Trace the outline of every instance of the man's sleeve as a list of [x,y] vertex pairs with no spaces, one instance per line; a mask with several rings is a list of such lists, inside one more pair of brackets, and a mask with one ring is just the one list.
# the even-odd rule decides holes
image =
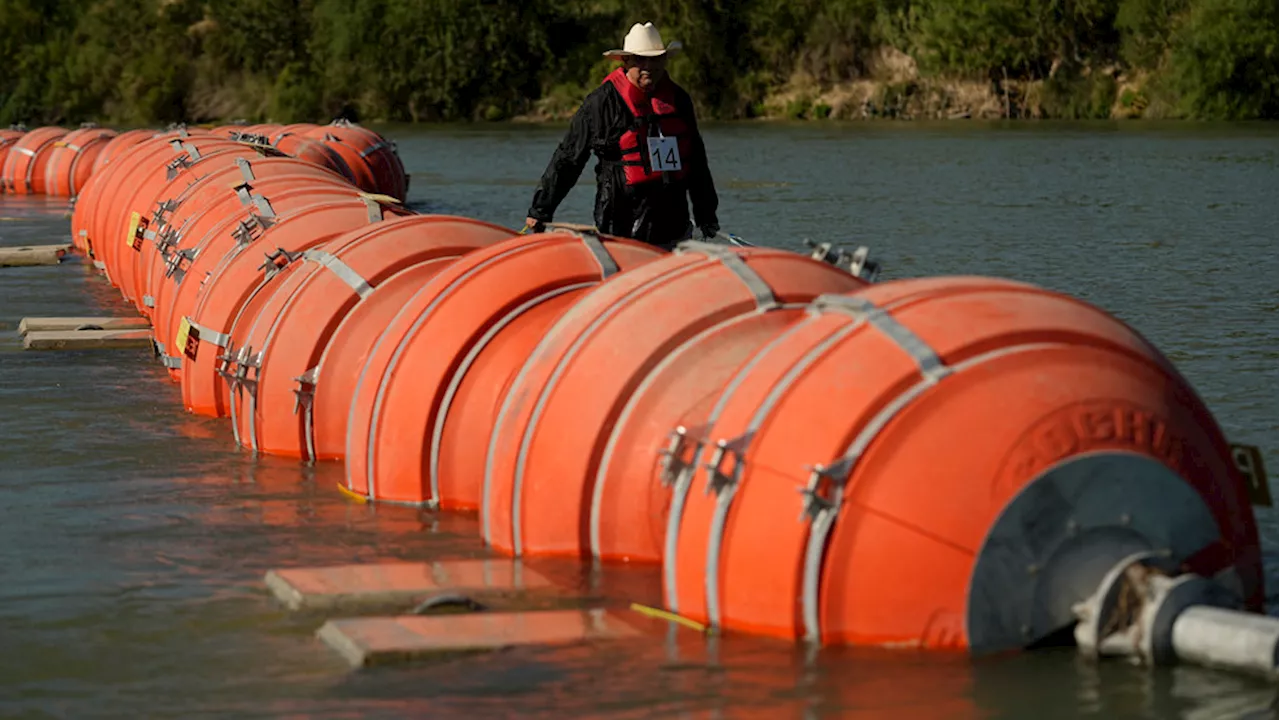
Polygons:
[[694,221],[699,229],[708,228],[720,229],[717,216],[718,198],[709,166],[704,142],[698,128],[692,101],[687,94],[682,93],[682,102],[690,133],[690,145],[691,157],[687,159],[687,185],[693,208]]
[[557,148],[541,178],[527,216],[547,223],[553,220],[556,209],[577,182],[590,156],[594,128],[599,125],[599,93],[594,93],[588,96],[571,120],[569,129]]

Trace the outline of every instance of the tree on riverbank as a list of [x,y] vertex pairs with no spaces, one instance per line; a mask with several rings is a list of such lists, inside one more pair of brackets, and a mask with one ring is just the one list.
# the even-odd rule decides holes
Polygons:
[[671,65],[708,116],[734,118],[768,115],[807,117],[882,115],[910,116],[976,114],[1069,118],[1118,116],[1240,119],[1277,118],[1277,12],[1274,0],[656,0],[646,19],[618,0],[19,0],[0,0],[0,122],[69,123],[90,119],[118,122],[321,119],[343,112],[368,120],[501,119],[523,114],[546,118],[570,112],[610,65],[599,56],[636,20],[654,19],[667,38],[684,40],[686,49]]

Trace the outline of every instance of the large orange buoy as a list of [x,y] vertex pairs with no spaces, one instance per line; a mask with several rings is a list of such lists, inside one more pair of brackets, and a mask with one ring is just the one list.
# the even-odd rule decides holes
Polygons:
[[223,151],[238,151],[242,154],[253,154],[243,145],[206,134],[173,140],[155,153],[145,155],[143,160],[121,160],[121,171],[114,176],[120,187],[106,199],[111,205],[100,211],[98,223],[101,240],[95,246],[95,255],[105,264],[108,275],[127,300],[134,301],[133,293],[138,254],[153,238],[147,236],[150,231],[143,222],[143,218],[151,210],[157,194],[173,179],[191,176],[187,169],[202,159],[205,155]]
[[49,195],[65,197],[74,197],[85,185],[92,173],[96,158],[117,133],[111,129],[91,126],[72,131],[55,143],[46,167],[45,192]]
[[[15,127],[6,129],[0,128],[0,168],[4,168],[5,160],[10,149],[27,131],[24,129],[19,129]],[[0,193],[4,190],[3,183],[0,183]]]
[[620,270],[629,270],[666,254],[657,248],[633,241],[563,232],[517,237],[470,254],[432,279],[407,303],[379,339],[362,371],[352,402],[347,437],[347,487],[352,492],[379,501],[412,504],[436,503],[449,508],[478,508],[484,455],[502,383],[518,368],[556,316],[576,298]]
[[119,219],[119,197],[129,190],[122,180],[141,167],[149,167],[165,162],[181,149],[182,143],[187,140],[213,138],[208,135],[192,135],[181,129],[156,135],[124,150],[115,160],[92,177],[102,179],[96,182],[92,180],[82,193],[76,206],[87,205],[85,240],[95,257],[95,264],[111,279],[111,264],[115,259],[116,252],[125,242],[119,233],[108,238],[108,233],[119,224],[114,221]]
[[310,409],[300,413],[295,399],[321,385],[327,370],[318,364],[332,333],[358,302],[380,302],[377,290],[387,278],[406,268],[432,262],[442,268],[470,251],[511,237],[512,230],[480,221],[449,216],[419,215],[394,218],[347,233],[304,253],[280,272],[270,296],[254,311],[247,302],[231,329],[229,343],[250,359],[244,363],[249,381],[231,398],[237,440],[241,445],[266,454],[313,458]]
[[406,197],[407,183],[404,168],[393,143],[372,130],[340,119],[329,125],[313,129],[301,134],[321,141],[338,152],[351,168],[358,180],[357,184],[363,189],[388,195],[403,201]]
[[226,219],[235,211],[244,209],[252,202],[251,195],[262,180],[288,175],[299,181],[308,177],[337,185],[346,181],[327,169],[296,159],[269,155],[262,157],[237,157],[215,154],[206,159],[210,165],[201,178],[176,190],[177,194],[160,201],[149,220],[148,228],[154,230],[154,251],[142,254],[136,296],[142,299],[144,314],[151,316],[158,301],[161,286],[168,273],[183,262],[183,256],[193,255],[197,250],[191,243],[203,237],[204,230]]
[[817,299],[810,312],[746,362],[719,394],[697,450],[676,487],[665,540],[664,585],[668,609],[719,627],[827,643],[966,649],[976,653],[1022,648],[1076,622],[1070,604],[1091,592],[1112,564],[1136,551],[1162,549],[1201,574],[1230,570],[1255,608],[1261,600],[1260,550],[1246,487],[1234,467],[1225,439],[1195,393],[1158,351],[1121,322],[1085,303],[1019,282],[965,277],[904,280]]
[[[284,213],[324,200],[351,198],[354,188],[337,177],[323,178],[308,174],[300,177],[290,173],[257,180],[249,188],[231,187],[235,180],[228,181],[228,195],[209,205],[184,222],[180,248],[171,252],[165,264],[164,277],[152,288],[155,304],[152,320],[154,338],[162,361],[176,380],[181,376],[183,349],[172,347],[181,317],[193,311],[200,288],[226,253],[236,251],[252,243]],[[264,160],[254,164],[255,174],[264,169]],[[318,173],[324,169],[312,166]]]
[[455,261],[450,258],[411,266],[386,279],[377,289],[370,302],[360,302],[346,314],[331,336],[316,367],[325,367],[324,382],[313,384],[305,377],[301,379],[300,412],[308,412],[303,421],[310,426],[310,455],[317,460],[341,460],[344,456],[347,438],[347,425],[359,376],[379,338],[405,305],[422,286]]
[[[161,133],[151,130],[140,129],[128,131],[117,135],[108,141],[95,158],[89,179],[79,191],[75,200],[71,224],[73,241],[79,249],[92,253],[93,236],[96,232],[96,220],[104,195],[116,185],[110,180],[114,172],[106,171],[118,157],[127,155],[136,147],[147,141],[168,136],[173,133]],[[94,261],[100,270],[105,268],[100,261]]]
[[286,125],[270,135],[269,140],[270,144],[275,144],[278,140],[287,135],[302,135],[321,126],[313,123],[295,123]]
[[37,128],[24,134],[11,146],[2,166],[0,166],[0,188],[6,192],[22,195],[45,193],[45,171],[56,142],[69,133],[65,128],[49,126]]
[[118,259],[114,271],[117,283],[124,297],[145,313],[149,314],[150,303],[146,303],[140,291],[142,272],[151,268],[143,259],[159,252],[157,229],[152,224],[158,216],[163,219],[172,207],[166,201],[206,175],[233,164],[236,159],[249,160],[263,156],[258,150],[234,142],[209,139],[204,142],[183,142],[183,152],[164,164],[136,170],[126,181],[135,189],[122,195],[120,211],[124,225],[121,234],[124,247],[115,255]]
[[382,221],[386,217],[407,212],[395,206],[386,206],[350,187],[345,195],[312,202],[289,212],[279,214],[258,237],[245,244],[238,244],[223,256],[199,288],[190,310],[174,309],[179,325],[174,331],[173,350],[183,348],[184,357],[181,378],[185,406],[190,411],[200,415],[222,416],[228,413],[228,386],[238,389],[238,383],[246,378],[250,359],[241,347],[230,347],[227,333],[240,308],[264,280],[275,276],[275,271],[295,259],[300,253],[349,230]]
[[356,184],[356,176],[341,155],[322,142],[293,132],[283,131],[271,138],[271,146],[290,156],[329,168],[346,179],[354,185]]
[[[743,249],[693,242],[680,244],[675,254],[620,276],[583,298],[557,321],[515,378],[505,396],[489,441],[484,476],[482,527],[487,542],[502,551],[520,555],[556,554],[577,556],[591,552],[590,526],[596,477],[613,428],[633,394],[669,353],[732,317],[808,301],[824,292],[846,291],[864,283],[844,270],[793,252],[763,249]],[[630,497],[631,508],[614,522],[650,523],[651,503]],[[698,389],[704,394],[716,391],[715,385]]]

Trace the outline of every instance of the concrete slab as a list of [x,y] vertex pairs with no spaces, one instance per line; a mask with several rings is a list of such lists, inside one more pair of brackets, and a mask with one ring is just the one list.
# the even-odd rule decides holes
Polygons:
[[73,246],[69,244],[62,245],[49,245],[0,248],[0,267],[10,267],[44,265],[54,265],[59,264],[64,256],[72,252]]
[[596,609],[506,613],[482,613],[448,616],[412,616],[340,619],[327,621],[316,635],[356,668],[412,661],[455,654],[497,650],[510,647],[537,645],[545,646],[636,637],[642,634],[638,629],[615,614]]
[[21,320],[18,329],[20,333],[25,335],[29,332],[74,331],[81,329],[92,330],[122,330],[145,329],[150,327],[149,319],[142,317],[28,317]]
[[79,330],[57,331],[29,331],[24,338],[24,350],[63,350],[152,348],[152,334],[150,330]]
[[270,570],[263,580],[275,596],[290,610],[349,608],[412,603],[443,594],[460,594],[482,600],[487,596],[554,589],[555,585],[543,575],[524,566],[520,561],[511,559],[480,559],[409,563],[382,563]]

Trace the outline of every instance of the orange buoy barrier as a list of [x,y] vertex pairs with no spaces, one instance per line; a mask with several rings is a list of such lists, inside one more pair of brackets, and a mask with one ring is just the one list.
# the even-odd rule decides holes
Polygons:
[[[261,157],[261,152],[244,144],[208,138],[182,143],[182,150],[165,164],[140,168],[124,179],[134,190],[124,195],[120,205],[122,246],[114,255],[118,260],[113,271],[122,295],[140,310],[148,312],[141,289],[144,266],[143,258],[156,252],[157,229],[152,226],[158,212],[162,218],[171,207],[164,202],[171,196],[212,170],[228,167],[237,159],[251,159]],[[107,230],[109,239],[113,231]]]
[[[3,168],[9,150],[27,131],[24,129],[17,129],[15,126],[7,129],[0,129],[0,168]],[[3,184],[0,182],[0,192],[3,192]]]
[[[111,279],[109,264],[112,259],[111,252],[124,241],[118,234],[109,240],[107,234],[111,218],[118,217],[119,196],[128,190],[122,186],[121,180],[138,167],[164,161],[156,158],[169,157],[181,150],[182,141],[195,137],[182,129],[156,134],[122,150],[111,162],[93,175],[78,198],[73,216],[73,229],[80,225],[76,235],[83,238],[86,246],[94,255],[96,265]],[[81,221],[77,222],[76,215],[82,212]],[[111,149],[110,145],[103,152],[104,156]]]
[[[241,188],[230,179],[222,197],[183,221],[179,251],[171,249],[159,286],[151,288],[155,306],[152,316],[153,335],[163,364],[168,367],[173,378],[180,379],[183,366],[183,349],[172,347],[182,317],[194,309],[200,286],[228,252],[238,252],[252,243],[284,213],[324,200],[350,198],[356,190],[349,184],[336,177],[318,177],[312,174],[298,175],[291,171],[282,174],[270,175],[255,180],[250,187]],[[254,175],[265,174],[268,158],[253,163]],[[314,172],[332,175],[326,169],[310,166]],[[290,158],[279,158],[291,164],[307,164]]]
[[270,146],[290,156],[329,168],[355,186],[356,176],[345,160],[332,148],[320,141],[291,132],[286,129],[268,140]]
[[479,505],[484,454],[503,384],[520,366],[557,315],[588,290],[617,273],[634,268],[666,254],[659,249],[632,241],[564,231],[512,238],[466,256],[423,285],[386,328],[370,352],[351,401],[347,441],[347,488],[353,493],[378,501],[420,505],[434,502],[448,508],[475,508]]
[[302,397],[300,411],[310,412],[310,452],[314,460],[342,460],[345,454],[348,421],[361,370],[366,364],[370,352],[386,328],[421,287],[455,261],[438,261],[411,266],[386,279],[376,290],[376,300],[359,303],[343,318],[332,334],[317,365],[325,369],[323,382],[313,384],[303,377],[305,384],[301,389],[311,393]]
[[[154,247],[144,251],[140,259],[138,297],[142,299],[141,311],[148,316],[154,314],[163,282],[177,271],[184,260],[189,262],[200,249],[194,244],[211,228],[248,204],[251,193],[269,178],[289,176],[296,181],[311,178],[334,185],[344,184],[343,179],[327,169],[293,158],[270,155],[249,158],[215,153],[207,158],[209,168],[202,167],[203,177],[178,189],[176,194],[159,202],[148,221],[148,228],[154,230]],[[258,153],[267,151],[258,147]]]
[[[464,218],[434,215],[415,215],[395,218],[352,231],[304,253],[282,269],[268,298],[254,311],[247,302],[229,333],[247,379],[232,396],[232,416],[238,444],[259,453],[314,458],[311,405],[306,401],[329,372],[319,362],[333,332],[358,302],[380,302],[377,290],[386,279],[407,268],[429,264],[441,269],[471,251],[511,237],[511,229]],[[359,368],[349,368],[345,374],[350,375]]]
[[288,135],[302,135],[321,126],[314,123],[296,123],[285,125],[273,133],[269,137],[269,143],[274,144],[282,137]]
[[101,240],[94,245],[95,256],[104,263],[106,272],[113,285],[118,287],[127,300],[133,301],[135,259],[140,248],[146,244],[148,228],[142,223],[142,215],[150,209],[157,193],[167,185],[171,176],[187,175],[184,169],[199,161],[205,154],[229,150],[249,151],[241,144],[207,135],[173,138],[169,142],[153,146],[150,151],[121,158],[119,171],[114,176],[119,187],[105,198],[106,208],[99,213],[98,228]]
[[97,157],[116,134],[114,130],[89,126],[70,132],[54,144],[45,172],[45,192],[49,195],[65,197],[75,197],[93,173],[93,167]]
[[118,134],[109,140],[107,144],[96,157],[91,167],[90,176],[96,174],[129,148],[158,135],[163,134],[151,129],[144,128],[131,130]]
[[60,127],[49,126],[37,128],[24,134],[11,146],[2,166],[0,166],[0,188],[7,192],[20,195],[43,194],[45,187],[45,171],[56,141],[67,135],[68,131]]
[[337,152],[348,164],[356,178],[356,184],[363,189],[388,195],[403,201],[407,192],[407,181],[403,165],[393,143],[372,130],[340,119],[329,125],[315,128],[301,134],[307,137],[320,140]]
[[250,360],[243,348],[233,345],[228,334],[237,312],[264,280],[275,279],[278,270],[300,253],[349,230],[379,222],[388,216],[406,214],[400,208],[383,206],[375,199],[349,186],[346,191],[328,199],[313,198],[309,204],[290,211],[278,211],[273,220],[257,214],[250,216],[265,229],[247,243],[238,242],[223,256],[196,290],[189,311],[177,306],[174,311],[180,327],[175,328],[172,352],[180,348],[183,355],[181,379],[185,407],[190,411],[200,415],[221,416],[229,412],[228,388],[239,391],[239,383],[246,378]]
[[245,126],[238,129],[239,133],[245,135],[259,135],[269,137],[275,133],[280,132],[284,126],[272,123],[264,123]]
[[1231,569],[1254,604],[1260,600],[1261,575],[1257,534],[1247,494],[1219,430],[1198,397],[1167,361],[1139,335],[1096,307],[1032,286],[994,278],[909,279],[819,298],[808,313],[744,363],[719,393],[695,451],[682,456],[665,537],[664,590],[669,611],[722,628],[825,643],[992,651],[1021,648],[1075,622],[1069,602],[1071,578],[1091,578],[1136,549],[1163,548],[1204,575]]
[[[484,470],[482,524],[485,540],[499,550],[517,555],[585,555],[591,551],[591,523],[596,477],[612,428],[637,389],[671,351],[732,317],[809,301],[821,293],[851,290],[865,283],[844,270],[792,252],[755,248],[745,249],[691,242],[680,244],[674,254],[621,275],[579,301],[557,321],[512,382],[493,427]],[[600,522],[649,523],[652,505],[632,496],[622,516]],[[702,387],[701,393],[715,392],[715,387]]]

